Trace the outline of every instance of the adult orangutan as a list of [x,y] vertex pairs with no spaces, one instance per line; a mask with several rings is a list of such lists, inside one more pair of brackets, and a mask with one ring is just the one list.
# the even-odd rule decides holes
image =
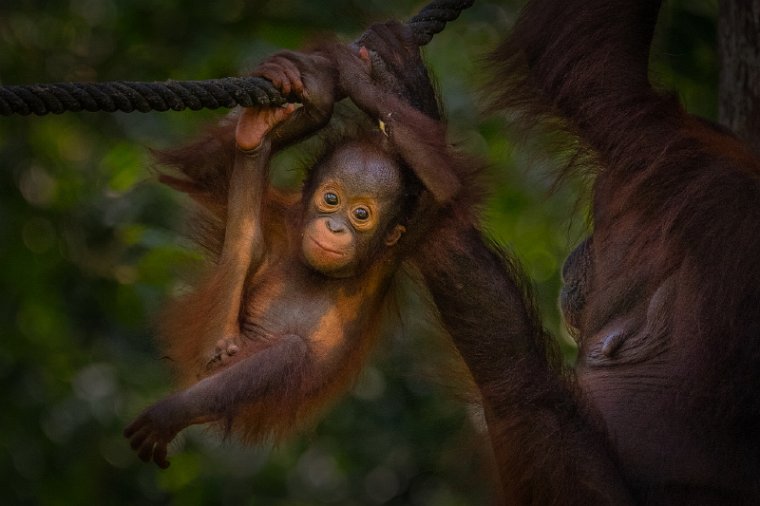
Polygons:
[[497,105],[519,115],[523,124],[561,125],[577,139],[590,164],[598,166],[593,188],[593,231],[566,262],[562,306],[580,346],[576,371],[565,370],[533,307],[518,269],[508,258],[487,243],[468,220],[450,218],[447,233],[436,234],[416,258],[443,320],[480,388],[507,504],[662,504],[693,505],[760,504],[760,173],[760,163],[737,137],[685,112],[674,97],[655,91],[648,78],[649,49],[660,4],[659,0],[535,0],[528,3],[509,37],[493,55],[490,63],[499,70],[496,81]]

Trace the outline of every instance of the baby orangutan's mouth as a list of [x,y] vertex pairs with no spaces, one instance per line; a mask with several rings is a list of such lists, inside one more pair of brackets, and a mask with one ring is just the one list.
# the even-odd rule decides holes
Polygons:
[[319,248],[325,252],[334,256],[341,257],[345,256],[345,252],[340,251],[329,248],[325,246],[317,240],[311,236],[308,238]]

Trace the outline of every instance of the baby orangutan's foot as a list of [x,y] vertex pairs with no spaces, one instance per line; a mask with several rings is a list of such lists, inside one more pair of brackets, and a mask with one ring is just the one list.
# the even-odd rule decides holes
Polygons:
[[216,344],[212,355],[206,365],[206,369],[210,370],[229,362],[231,358],[239,352],[239,348],[236,337],[228,337],[219,340]]
[[279,107],[260,106],[256,107],[244,108],[238,120],[236,131],[236,141],[239,148],[244,151],[252,151],[259,147],[265,136],[277,125],[281,123],[297,109],[297,105],[292,103]]

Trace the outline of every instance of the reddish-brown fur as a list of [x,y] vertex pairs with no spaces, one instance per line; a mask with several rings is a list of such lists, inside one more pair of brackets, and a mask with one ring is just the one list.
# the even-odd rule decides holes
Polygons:
[[[298,110],[251,110],[241,113],[235,132],[230,125],[220,127],[192,146],[159,155],[160,162],[176,167],[181,176],[162,175],[162,181],[192,196],[202,207],[197,218],[199,242],[213,254],[209,272],[189,292],[170,305],[163,318],[162,331],[168,352],[185,388],[146,409],[124,432],[141,458],[167,467],[166,446],[180,430],[193,423],[222,422],[249,440],[279,438],[308,422],[315,412],[345,390],[360,369],[387,315],[384,310],[392,293],[393,279],[403,260],[414,254],[441,210],[453,201],[464,202],[473,192],[459,192],[474,170],[449,152],[435,97],[409,29],[397,24],[377,25],[363,40],[389,67],[368,66],[369,54],[338,46],[308,54],[282,53],[263,63],[259,71],[283,90],[303,88],[304,107]],[[365,132],[360,138],[343,139],[312,167],[301,195],[283,195],[267,186],[269,151],[292,143],[325,124],[337,94],[344,93],[373,120],[382,119],[385,131]],[[349,203],[359,201],[379,217],[376,230],[353,226],[337,231],[339,214],[322,209],[333,190]],[[342,244],[348,229],[353,239],[342,252],[322,248],[321,240]],[[348,250],[357,252],[348,266],[335,264]],[[380,78],[393,92],[377,84]]]
[[[524,290],[519,271],[463,220],[450,220],[448,233],[435,236],[418,263],[444,321],[482,393],[507,504],[760,504],[760,394],[760,198],[760,163],[736,137],[686,113],[674,98],[652,89],[648,76],[649,49],[660,2],[655,0],[531,0],[510,36],[490,60],[499,71],[493,86],[497,105],[519,115],[521,126],[561,127],[581,143],[582,159],[596,168],[589,269],[565,269],[575,285],[567,308],[579,334],[580,356],[575,375],[564,369]],[[577,254],[571,262],[585,261]]]
[[[321,386],[320,395],[316,397],[294,391],[270,401],[265,400],[240,409],[231,402],[225,408],[236,420],[229,419],[228,424],[234,425],[238,435],[250,441],[257,441],[269,437],[280,439],[293,431],[308,425],[319,410],[332,401],[350,385],[360,370],[378,335],[381,316],[389,317],[386,311],[387,299],[379,303],[365,300],[376,312],[367,314],[371,317],[362,327],[361,339],[357,339],[348,347],[338,375],[332,377]],[[180,386],[187,387],[218,371],[206,367],[218,336],[214,336],[215,321],[224,315],[227,301],[219,296],[225,282],[214,269],[207,276],[195,285],[193,291],[170,302],[162,315],[160,332],[166,355],[170,358]],[[300,219],[300,194],[281,192],[271,188],[265,200],[266,207],[261,217],[268,243],[275,245],[272,255],[285,254],[288,242],[286,231],[297,225]],[[295,387],[323,381],[314,377],[315,373],[305,355],[299,357],[286,369],[268,371],[259,369],[258,375],[285,378]],[[199,242],[211,250],[212,258],[218,258],[225,230],[212,224],[225,222],[215,220],[214,214],[195,215],[196,225],[206,219],[207,225],[196,236]],[[269,348],[270,343],[245,338],[243,350],[228,362],[227,366],[246,356],[257,354]],[[183,149],[184,159],[188,165],[199,156],[209,155],[209,148],[202,142]],[[229,151],[234,154],[234,139],[229,137]],[[225,158],[224,152],[214,151],[221,159]],[[365,282],[369,287],[376,284],[367,278]],[[257,298],[267,297],[266,293],[256,293]],[[175,158],[175,163],[184,168],[181,160]],[[271,294],[270,298],[276,299],[279,295]],[[209,336],[210,340],[196,337]],[[284,290],[297,290],[293,286]],[[300,376],[298,382],[291,379]]]

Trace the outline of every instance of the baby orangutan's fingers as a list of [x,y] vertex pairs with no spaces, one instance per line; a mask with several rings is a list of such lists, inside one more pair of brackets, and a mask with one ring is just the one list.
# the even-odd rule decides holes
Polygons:
[[148,426],[144,426],[135,431],[132,436],[126,436],[130,438],[130,445],[133,450],[137,450],[145,441],[150,434],[150,430]]
[[160,442],[157,443],[153,453],[153,460],[159,468],[164,469],[168,468],[170,466],[170,462],[166,459],[167,453],[167,444]]
[[153,454],[153,449],[155,442],[153,437],[151,437],[146,440],[142,444],[137,451],[138,453],[138,457],[144,462],[149,462]]
[[258,66],[254,71],[252,75],[270,80],[275,87],[284,95],[287,96],[294,92],[300,98],[303,92],[303,85],[301,73],[298,67],[292,60],[293,57],[288,53],[281,53],[271,57]]

